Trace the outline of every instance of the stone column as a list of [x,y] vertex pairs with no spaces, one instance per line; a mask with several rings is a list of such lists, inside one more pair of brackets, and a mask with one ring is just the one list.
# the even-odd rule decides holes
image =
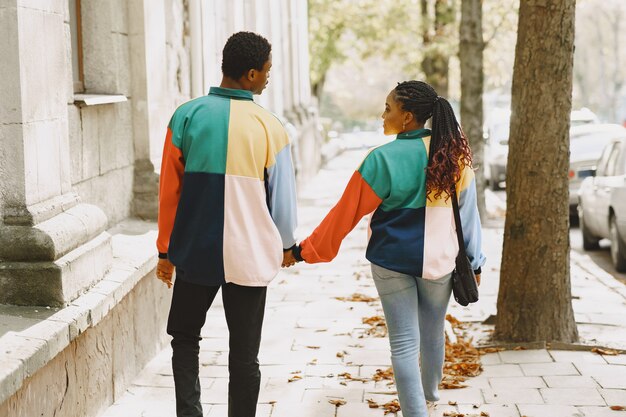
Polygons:
[[164,95],[167,90],[166,70],[167,64],[166,59],[165,12],[164,1],[128,0],[129,39],[130,51],[133,136],[135,159],[135,168],[133,189],[134,195],[132,211],[135,216],[144,219],[156,220],[158,211],[158,175],[150,158],[151,152],[150,143],[159,143],[158,138],[165,137],[168,120],[168,114],[172,109],[166,104]]
[[71,189],[67,104],[73,102],[68,1],[46,0],[35,2],[24,0],[4,0],[0,5],[0,37],[5,40],[0,46],[0,75],[0,90],[4,94],[0,104],[0,272],[0,303],[27,305],[63,305],[69,303],[83,291],[101,279],[110,267],[112,259],[110,237],[104,230],[108,221],[102,210],[95,206],[80,203],[79,198]]

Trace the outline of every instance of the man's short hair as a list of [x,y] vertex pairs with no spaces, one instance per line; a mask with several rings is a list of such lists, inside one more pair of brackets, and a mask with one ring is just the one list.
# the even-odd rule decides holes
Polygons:
[[264,37],[252,32],[239,32],[232,35],[226,43],[223,50],[222,71],[225,76],[236,80],[240,78],[251,69],[262,70],[265,63],[269,60],[269,56],[271,51],[271,45]]

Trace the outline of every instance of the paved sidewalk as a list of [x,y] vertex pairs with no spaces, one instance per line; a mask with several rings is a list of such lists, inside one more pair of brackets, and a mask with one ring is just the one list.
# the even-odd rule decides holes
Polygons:
[[[367,399],[383,404],[396,398],[394,386],[385,380],[375,382],[371,380],[377,369],[386,369],[390,364],[387,339],[366,335],[369,326],[362,323],[362,318],[383,315],[379,302],[354,302],[338,300],[334,297],[350,297],[356,293],[376,298],[376,293],[365,258],[366,224],[364,219],[344,242],[339,256],[332,263],[313,266],[301,264],[280,273],[269,288],[261,355],[262,386],[257,417],[355,417],[384,416],[383,409],[369,409]],[[548,417],[591,416],[626,416],[624,411],[611,411],[609,406],[626,405],[626,355],[603,356],[587,351],[536,349],[500,351],[482,356],[483,374],[467,381],[468,388],[443,391],[434,416]],[[623,285],[618,283],[583,256],[572,256],[572,277],[575,309],[583,342],[626,349],[626,292]],[[170,362],[171,352],[169,348],[159,354],[143,371],[121,399],[103,413],[100,417],[175,417],[174,391]],[[208,315],[201,344],[201,375],[203,408],[207,417],[227,417],[227,329],[219,296]],[[299,237],[305,237],[335,203],[348,179],[365,154],[366,150],[351,150],[334,159],[301,193]],[[495,311],[502,228],[486,227],[484,240],[489,263],[484,270],[480,302],[470,308],[464,308],[452,303],[449,312],[458,319],[475,323],[474,330],[487,335],[491,328],[480,323]],[[354,378],[366,378],[366,382],[347,380],[342,374],[347,372]],[[344,400],[346,405],[337,407],[328,400]]]

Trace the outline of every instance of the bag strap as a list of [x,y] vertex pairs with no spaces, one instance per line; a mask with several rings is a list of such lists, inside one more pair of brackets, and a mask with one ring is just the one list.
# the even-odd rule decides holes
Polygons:
[[459,250],[462,255],[467,256],[463,237],[463,233],[458,202],[456,191],[456,186],[453,186],[451,195],[454,215],[456,227],[456,232],[459,246]]

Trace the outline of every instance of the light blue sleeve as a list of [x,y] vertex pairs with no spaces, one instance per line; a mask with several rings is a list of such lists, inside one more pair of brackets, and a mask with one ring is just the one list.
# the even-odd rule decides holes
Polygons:
[[294,168],[291,153],[291,144],[287,144],[275,157],[276,161],[275,164],[267,169],[268,194],[270,213],[274,222],[277,227],[282,239],[284,249],[288,249],[296,243],[295,234],[295,230],[297,226],[297,216],[296,193]]
[[467,254],[473,269],[476,270],[485,264],[486,258],[481,250],[482,236],[481,223],[477,203],[477,196],[475,179],[472,179],[470,185],[460,193],[459,204],[459,209],[464,241]]

